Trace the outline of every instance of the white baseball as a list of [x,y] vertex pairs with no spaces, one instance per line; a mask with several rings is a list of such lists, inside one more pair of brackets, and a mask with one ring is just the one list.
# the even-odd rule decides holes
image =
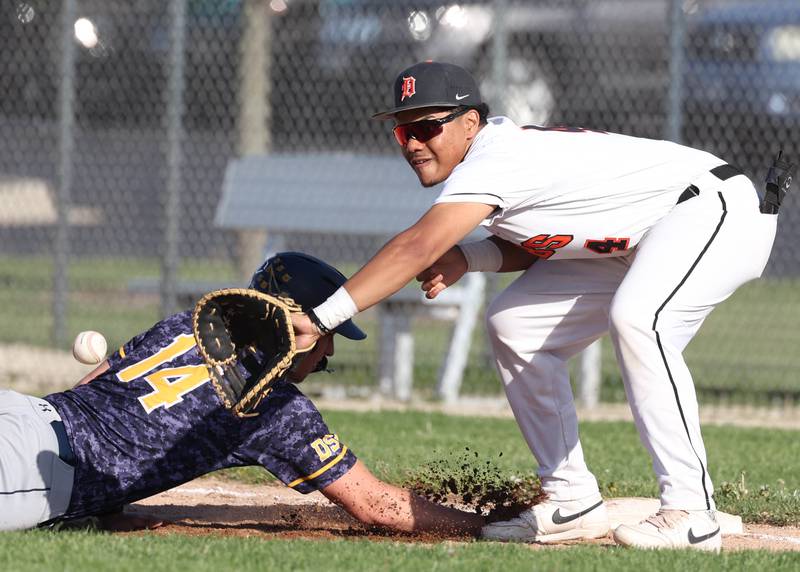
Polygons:
[[75,359],[84,364],[97,364],[103,361],[106,355],[107,349],[107,342],[103,335],[95,331],[83,331],[78,334],[75,339],[72,352]]

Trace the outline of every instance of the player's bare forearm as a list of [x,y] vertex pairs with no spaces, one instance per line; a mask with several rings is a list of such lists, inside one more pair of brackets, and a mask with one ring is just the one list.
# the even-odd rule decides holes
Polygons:
[[366,524],[386,527],[405,532],[432,532],[462,535],[477,535],[485,522],[482,516],[439,505],[422,498],[405,489],[378,480],[359,460],[351,470],[338,480],[322,490],[326,497],[343,507],[347,512],[360,521]]
[[376,487],[367,493],[364,500],[370,507],[367,517],[361,520],[367,524],[382,526],[405,532],[436,533],[477,536],[485,522],[482,516],[473,513],[469,513],[434,503],[415,494],[408,490],[382,483],[383,486]]
[[105,360],[93,370],[83,377],[74,387],[80,386],[90,382],[95,378],[103,373],[108,370],[110,366],[108,360]]
[[441,255],[439,246],[427,242],[424,237],[410,229],[392,239],[360,270],[344,285],[360,310],[364,310],[398,291],[422,270],[428,266]]
[[433,206],[416,224],[394,237],[362,268],[344,285],[360,311],[364,310],[398,291],[417,275],[436,261],[449,249],[476,227],[492,210],[492,206],[476,203],[447,203]]
[[521,247],[515,244],[495,236],[488,237],[501,251],[503,258],[503,262],[501,267],[498,272],[513,272],[525,270],[538,260],[538,258],[526,251]]

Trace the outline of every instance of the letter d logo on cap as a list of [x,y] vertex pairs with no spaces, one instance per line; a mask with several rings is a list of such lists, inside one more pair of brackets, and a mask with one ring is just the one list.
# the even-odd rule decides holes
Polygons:
[[415,88],[416,79],[412,76],[404,77],[401,86],[401,96],[400,101],[402,101],[413,96],[416,93]]

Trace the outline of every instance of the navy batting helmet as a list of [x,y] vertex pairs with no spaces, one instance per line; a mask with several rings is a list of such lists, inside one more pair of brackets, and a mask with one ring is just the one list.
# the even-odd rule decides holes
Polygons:
[[[290,297],[306,311],[322,303],[347,281],[346,277],[334,267],[310,255],[296,252],[283,252],[275,255],[265,261],[253,275],[249,287],[271,295]],[[336,328],[335,332],[354,340],[363,340],[367,335],[349,319]]]

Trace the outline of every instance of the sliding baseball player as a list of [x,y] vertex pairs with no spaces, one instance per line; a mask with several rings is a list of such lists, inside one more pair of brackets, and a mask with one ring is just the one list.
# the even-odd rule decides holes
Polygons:
[[74,389],[38,398],[0,389],[0,530],[24,529],[98,515],[118,529],[125,527],[119,507],[168,489],[220,468],[259,465],[300,494],[318,490],[362,522],[404,531],[441,531],[453,533],[477,533],[484,522],[483,517],[440,506],[377,479],[324,421],[316,407],[296,386],[310,373],[323,369],[334,352],[333,332],[358,341],[367,336],[349,320],[304,351],[295,351],[288,313],[320,303],[346,280],[336,269],[311,256],[299,253],[283,253],[268,260],[253,276],[250,290],[223,291],[203,298],[196,309],[172,315],[126,343]]

